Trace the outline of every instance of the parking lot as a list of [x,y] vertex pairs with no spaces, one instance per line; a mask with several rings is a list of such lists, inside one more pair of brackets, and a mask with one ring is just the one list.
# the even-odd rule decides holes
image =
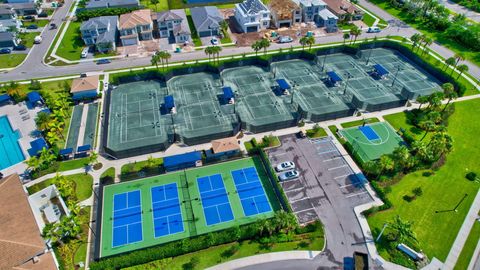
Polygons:
[[[366,248],[361,230],[353,210],[354,207],[372,201],[372,199],[363,186],[362,181],[362,175],[356,176],[330,138],[312,140],[305,138],[299,138],[295,135],[280,136],[282,146],[268,150],[269,159],[274,166],[285,161],[294,161],[297,170],[300,174],[298,178],[293,180],[284,181],[280,182],[300,224],[306,224],[320,218],[325,227],[327,241],[326,254],[330,254],[329,261],[334,265],[340,265],[345,257],[352,256],[354,251],[366,252]],[[342,257],[333,258],[332,254]]]

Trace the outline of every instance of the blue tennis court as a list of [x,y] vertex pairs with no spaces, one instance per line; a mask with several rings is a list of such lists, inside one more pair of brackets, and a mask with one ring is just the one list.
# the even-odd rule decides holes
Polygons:
[[152,200],[152,206],[154,225],[154,233],[156,238],[159,237],[177,233],[184,231],[183,221],[182,216],[179,199],[177,185],[176,183],[169,184],[153,187],[151,188]]
[[143,240],[142,231],[142,217],[140,189],[124,193],[115,194],[113,200],[113,237],[112,246],[115,247],[142,241]]
[[380,138],[376,132],[369,126],[360,126],[359,128],[361,132],[365,135],[368,140],[373,141],[371,140],[376,140],[380,139]]
[[238,195],[239,195],[244,213],[246,216],[250,216],[268,212],[272,211],[272,210],[257,172],[254,167],[250,167],[242,169],[236,170],[231,172],[237,191]]
[[202,202],[202,205],[206,219],[207,225],[212,225],[233,220],[234,218],[233,214],[228,197],[222,178],[220,174],[216,174],[214,175],[197,178],[198,187]]

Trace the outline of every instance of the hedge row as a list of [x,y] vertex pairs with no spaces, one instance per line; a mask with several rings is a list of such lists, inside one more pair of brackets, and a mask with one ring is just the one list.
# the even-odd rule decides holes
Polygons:
[[[136,265],[147,263],[151,261],[177,256],[188,253],[194,252],[214,246],[237,241],[259,238],[267,235],[267,230],[263,230],[264,219],[254,223],[230,228],[225,230],[206,234],[190,238],[186,238],[181,240],[168,243],[163,245],[142,249],[119,255],[102,259],[91,263],[90,270],[105,269],[120,269]],[[270,220],[272,228],[275,228],[274,233],[278,233],[283,228],[279,227],[283,224],[275,223],[278,219],[272,218]]]

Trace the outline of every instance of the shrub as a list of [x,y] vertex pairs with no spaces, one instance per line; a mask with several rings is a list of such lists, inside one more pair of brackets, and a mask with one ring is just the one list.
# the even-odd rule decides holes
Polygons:
[[410,202],[416,199],[416,198],[415,196],[405,195],[402,197],[405,201]]
[[424,171],[422,174],[422,176],[426,177],[430,177],[430,176],[434,175],[434,172],[429,170],[428,171]]
[[302,120],[300,120],[297,125],[299,127],[304,127],[305,126],[305,122]]
[[421,187],[417,187],[412,190],[412,191],[415,196],[419,197],[423,195],[423,191]]
[[85,21],[89,19],[94,17],[105,16],[118,16],[139,9],[137,8],[104,8],[106,9],[85,10],[81,10],[76,14],[77,20],[81,21]]
[[29,87],[30,90],[39,90],[43,87],[41,87],[41,83],[37,80],[31,80],[31,83]]
[[477,177],[477,174],[474,172],[470,172],[466,174],[466,178],[471,181],[475,181]]

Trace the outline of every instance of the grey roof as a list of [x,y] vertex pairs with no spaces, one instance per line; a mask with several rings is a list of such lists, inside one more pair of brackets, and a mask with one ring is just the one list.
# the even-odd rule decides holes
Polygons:
[[170,10],[168,11],[166,11],[157,13],[157,21],[163,21],[176,20],[183,19],[183,18],[174,12]]
[[139,1],[137,0],[90,0],[86,6],[87,9],[94,8],[102,8],[120,6],[139,6]]
[[33,2],[27,2],[25,3],[11,3],[10,5],[15,9],[35,9],[36,11],[37,7],[36,4]]
[[190,35],[191,34],[186,15],[184,10],[182,9],[171,10],[174,14],[181,18],[182,20],[180,24],[175,26],[173,30],[175,35],[182,34],[186,34]]
[[333,18],[337,20],[338,20],[338,17],[331,12],[327,9],[325,9],[327,8],[323,9],[319,12],[319,16],[324,20],[329,20],[327,19]]
[[14,35],[10,32],[1,32],[0,35],[0,42],[7,41],[12,41],[14,39]]
[[12,14],[15,12],[12,9],[11,5],[0,5],[0,15],[8,14]]
[[267,9],[260,0],[245,0],[245,1],[239,4],[239,6],[243,11],[246,14],[255,14],[261,11],[268,11]]
[[96,43],[102,43],[115,42],[117,28],[118,20],[118,16],[104,16],[92,18],[87,21],[83,22],[80,28],[81,31],[85,30],[103,28],[110,28],[104,33],[98,35]]
[[200,7],[190,8],[191,16],[195,26],[197,32],[208,31],[211,29],[216,29],[220,27],[220,22],[224,20],[222,16],[218,10],[216,6],[207,6],[205,7]]

